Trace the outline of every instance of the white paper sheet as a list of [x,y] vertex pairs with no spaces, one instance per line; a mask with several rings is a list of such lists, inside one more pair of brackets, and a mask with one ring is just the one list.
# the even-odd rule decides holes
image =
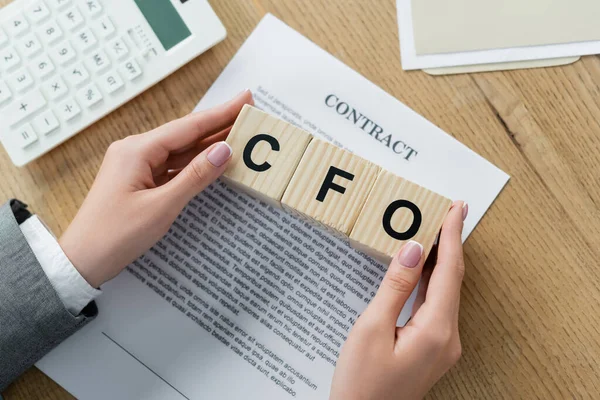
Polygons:
[[[38,362],[38,367],[77,397],[89,399],[123,398],[158,399],[327,399],[336,356],[352,322],[366,306],[386,269],[328,234],[217,182],[190,203],[165,237],[157,245],[106,286],[98,302],[100,317]],[[472,210],[465,227],[465,237],[470,233],[508,180],[507,175],[318,47],[271,15],[266,15],[198,105],[203,110],[223,101],[245,88],[253,89],[257,106],[297,124],[399,174],[451,198],[468,200]],[[363,115],[357,125],[338,113],[347,108],[333,104],[347,103]],[[399,319],[406,321],[410,312],[410,303]]]
[[417,55],[414,40],[411,0],[397,0],[397,9],[402,67],[406,70],[483,64],[533,60],[596,54],[600,54],[600,41],[594,41],[552,45],[532,46],[491,50],[426,55]]

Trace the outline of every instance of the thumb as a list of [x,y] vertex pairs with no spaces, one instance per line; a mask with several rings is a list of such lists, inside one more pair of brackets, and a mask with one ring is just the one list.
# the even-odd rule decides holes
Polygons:
[[420,279],[423,264],[422,260],[423,252],[423,248],[421,244],[415,241],[409,241],[402,248],[398,254],[392,261],[383,280],[377,293],[371,302],[366,312],[371,312],[379,315],[378,320],[383,319],[386,323],[395,324],[404,306]]
[[224,173],[232,154],[232,149],[226,142],[222,141],[214,144],[198,155],[170,181],[161,187],[166,191],[172,202],[178,205],[182,208],[195,196],[202,191]]

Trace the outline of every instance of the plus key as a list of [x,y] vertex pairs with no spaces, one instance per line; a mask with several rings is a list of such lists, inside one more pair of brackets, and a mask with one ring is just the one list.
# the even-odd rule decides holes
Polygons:
[[47,101],[39,90],[34,90],[21,98],[19,101],[16,101],[8,106],[3,112],[5,119],[8,120],[11,127],[16,125],[45,106]]

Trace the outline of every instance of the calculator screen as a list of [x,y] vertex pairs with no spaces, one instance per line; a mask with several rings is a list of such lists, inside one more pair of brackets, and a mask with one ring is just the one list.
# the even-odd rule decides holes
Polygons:
[[135,0],[135,2],[162,44],[167,51],[191,35],[191,32],[173,5],[170,0]]

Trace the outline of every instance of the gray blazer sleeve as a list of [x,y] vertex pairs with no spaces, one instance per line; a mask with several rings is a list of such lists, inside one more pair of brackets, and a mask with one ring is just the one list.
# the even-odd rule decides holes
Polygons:
[[0,207],[0,392],[22,373],[48,352],[96,316],[97,310],[95,303],[91,303],[76,318],[65,308],[24,237],[8,203]]

